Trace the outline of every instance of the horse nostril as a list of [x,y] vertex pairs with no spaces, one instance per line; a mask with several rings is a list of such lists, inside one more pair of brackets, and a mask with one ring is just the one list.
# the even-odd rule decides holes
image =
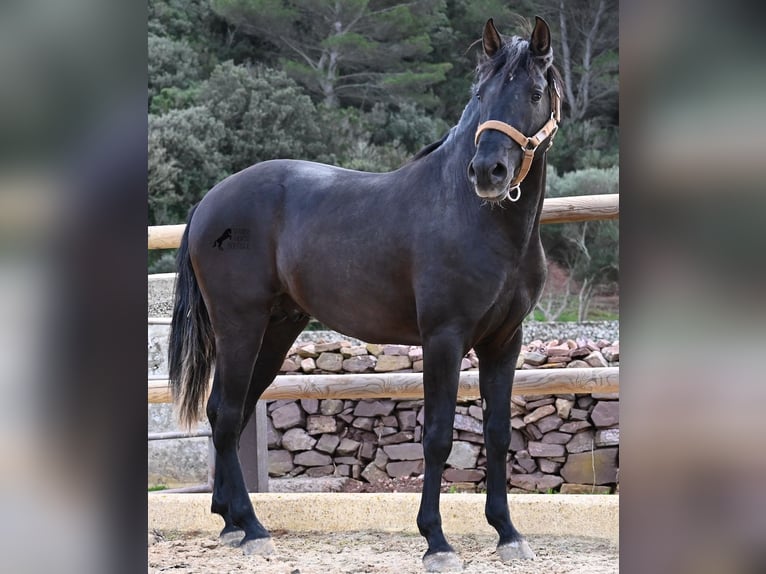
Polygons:
[[476,180],[476,173],[475,171],[473,162],[471,162],[468,167],[468,176],[470,181],[475,184]]
[[506,179],[508,172],[507,168],[503,164],[499,163],[496,164],[491,173],[493,183],[497,184],[502,182]]

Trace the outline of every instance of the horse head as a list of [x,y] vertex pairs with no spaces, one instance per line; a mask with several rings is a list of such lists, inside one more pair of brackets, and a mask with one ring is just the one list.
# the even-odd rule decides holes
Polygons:
[[472,91],[479,110],[479,123],[475,136],[476,151],[468,167],[468,176],[478,196],[493,203],[509,198],[514,202],[520,198],[520,186],[534,158],[542,155],[549,146],[557,129],[560,116],[560,102],[558,73],[552,65],[553,59],[549,25],[538,16],[529,40],[514,37],[505,42],[490,18],[485,25],[482,40],[484,55],[477,69],[478,78]]

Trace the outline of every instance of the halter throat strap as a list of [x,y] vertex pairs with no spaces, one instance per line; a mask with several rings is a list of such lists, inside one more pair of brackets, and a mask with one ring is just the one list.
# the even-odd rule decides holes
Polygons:
[[[520,169],[510,184],[511,190],[518,188],[528,173],[536,151],[540,144],[548,138],[551,138],[545,152],[553,145],[553,139],[557,131],[560,120],[560,108],[561,102],[558,87],[554,81],[551,93],[551,116],[539,131],[529,138],[512,126],[499,120],[488,120],[478,126],[475,136],[475,145],[478,145],[480,135],[487,130],[493,130],[498,131],[508,136],[522,148],[523,155]],[[520,190],[512,200],[516,201],[520,196]]]

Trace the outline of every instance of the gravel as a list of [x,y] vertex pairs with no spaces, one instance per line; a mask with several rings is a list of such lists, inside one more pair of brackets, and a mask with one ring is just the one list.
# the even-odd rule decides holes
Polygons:
[[[263,574],[347,574],[355,573],[395,574],[423,574],[421,558],[426,548],[425,540],[418,535],[366,531],[339,533],[298,533],[272,532],[276,552],[268,557],[244,556],[240,550],[219,544],[217,537],[210,535],[174,535],[170,533],[151,533],[148,551],[149,574],[171,571],[177,574],[225,573],[245,571]],[[516,560],[504,565],[495,554],[496,537],[484,535],[467,535],[451,536],[447,536],[464,563],[463,574],[541,574],[613,574],[618,572],[618,547],[601,539],[578,537],[530,536],[527,540],[538,557],[530,560]]]

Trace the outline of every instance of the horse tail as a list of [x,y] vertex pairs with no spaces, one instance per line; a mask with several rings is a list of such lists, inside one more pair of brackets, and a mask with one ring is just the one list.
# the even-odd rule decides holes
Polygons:
[[202,403],[205,397],[215,357],[215,341],[212,326],[192,265],[189,253],[188,238],[192,218],[197,206],[191,209],[176,260],[177,272],[173,310],[170,330],[168,355],[169,373],[173,399],[177,409],[177,416],[182,427],[189,429],[202,418]]

